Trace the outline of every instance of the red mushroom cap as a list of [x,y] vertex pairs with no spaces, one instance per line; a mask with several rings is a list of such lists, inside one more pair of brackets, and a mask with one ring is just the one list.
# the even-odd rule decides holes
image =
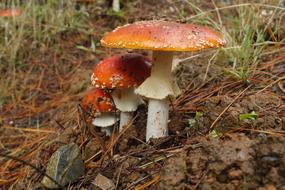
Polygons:
[[140,85],[146,78],[150,76],[151,69],[150,60],[142,55],[135,53],[127,53],[129,54],[124,54],[113,56],[109,58],[105,59],[97,64],[94,69],[91,79],[93,85],[97,88],[102,88],[115,89],[113,88],[122,89],[132,87],[136,87]]
[[95,88],[92,89],[87,91],[82,101],[82,108],[88,111],[103,112],[110,112],[115,110],[115,106],[113,104],[112,98],[110,94],[107,92],[101,89]]
[[136,22],[132,24],[128,24],[124,26],[116,28],[115,30],[107,34],[102,38],[101,43],[103,46],[115,48],[121,48],[144,49],[166,51],[195,51],[215,47],[219,47],[225,44],[225,41],[219,33],[207,27],[191,24],[184,24],[172,22],[155,20],[156,21],[146,21]]
[[17,8],[12,8],[8,9],[4,9],[0,10],[0,17],[6,17],[21,16],[22,14],[22,13],[21,9]]

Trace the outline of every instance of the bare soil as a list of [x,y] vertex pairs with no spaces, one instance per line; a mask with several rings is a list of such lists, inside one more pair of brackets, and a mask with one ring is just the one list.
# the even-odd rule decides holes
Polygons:
[[205,190],[216,189],[225,189],[229,190],[240,189],[269,189],[269,187],[277,189],[285,189],[285,178],[284,173],[285,165],[284,161],[285,157],[284,138],[261,135],[258,137],[250,138],[241,132],[240,134],[232,134],[227,137],[222,139],[204,138],[197,138],[190,141],[189,144],[196,142],[199,146],[196,148],[184,151],[178,155],[167,160],[164,167],[161,172],[161,179],[158,185],[158,189],[201,189]]

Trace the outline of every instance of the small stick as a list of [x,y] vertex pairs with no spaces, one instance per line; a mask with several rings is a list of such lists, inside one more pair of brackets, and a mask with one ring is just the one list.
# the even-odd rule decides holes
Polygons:
[[198,182],[196,184],[193,188],[193,190],[196,190],[199,186],[202,181],[203,179],[204,181],[204,179],[208,173],[208,168],[202,175]]
[[232,102],[222,111],[212,124],[211,123],[210,129],[212,129],[219,120],[221,117],[231,106],[243,93],[249,89],[252,85],[251,85],[246,88],[236,96]]
[[154,185],[157,183],[158,183],[159,179],[160,179],[160,175],[158,174],[156,175],[154,175],[153,179],[152,179],[144,184],[143,185],[139,185],[134,188],[136,190],[143,190],[148,188],[149,186]]
[[35,166],[24,160],[22,160],[16,157],[0,153],[0,156],[3,157],[13,160],[14,160],[21,163],[25,165],[27,165],[34,169],[39,173],[45,176],[49,179],[54,183],[59,186],[60,189],[64,189],[65,188],[61,185],[54,179],[50,176],[48,175],[43,171]]
[[115,190],[117,190],[120,178],[122,169],[124,162],[123,162],[120,167],[119,173],[116,181]]
[[285,79],[285,75],[284,77],[282,77],[275,81],[269,84],[265,87],[256,93],[257,94],[261,93],[262,92],[266,89],[274,84],[278,83],[280,81]]
[[278,84],[278,86],[283,93],[285,94],[285,90],[282,86],[282,81],[279,81]]
[[8,126],[4,126],[4,128],[12,130],[15,130],[27,132],[44,133],[56,133],[56,131],[48,130],[40,129],[26,128],[17,128]]
[[123,128],[123,129],[119,134],[114,140],[115,141],[112,141],[107,149],[102,156],[101,160],[100,161],[102,166],[102,164],[104,159],[107,155],[113,148],[122,135],[129,129],[132,125],[131,125],[133,122],[137,117],[138,116],[135,116],[128,125]]

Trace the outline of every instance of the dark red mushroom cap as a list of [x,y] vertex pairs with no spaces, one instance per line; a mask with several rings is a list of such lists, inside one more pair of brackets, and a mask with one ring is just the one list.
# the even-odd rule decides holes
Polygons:
[[127,53],[129,54],[124,54],[113,56],[109,58],[105,59],[97,64],[94,69],[91,78],[92,83],[96,88],[121,89],[139,86],[146,78],[150,76],[151,69],[150,60],[142,55],[135,53]]
[[92,89],[87,91],[82,101],[82,106],[86,111],[99,112],[110,112],[115,110],[115,106],[113,104],[112,98],[110,94],[107,92],[101,89],[95,88]]
[[151,50],[170,51],[195,51],[208,48],[219,47],[225,45],[225,41],[221,34],[207,27],[191,24],[184,24],[172,22],[155,20],[157,21],[142,21],[116,28],[115,30],[107,34],[102,38],[101,43],[103,46],[115,48],[147,49]]

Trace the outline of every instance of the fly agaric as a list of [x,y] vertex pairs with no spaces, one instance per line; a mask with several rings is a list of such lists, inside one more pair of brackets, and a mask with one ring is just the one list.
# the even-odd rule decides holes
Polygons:
[[97,88],[102,88],[113,89],[112,96],[117,109],[121,110],[120,119],[120,131],[127,124],[128,124],[132,117],[132,112],[136,110],[138,106],[142,101],[140,97],[134,93],[134,88],[140,85],[146,78],[150,76],[151,67],[149,59],[137,53],[129,53],[125,54],[117,55],[103,60],[96,65],[93,71],[91,79],[93,85]]
[[12,8],[8,9],[4,9],[0,10],[0,17],[14,17],[21,16],[22,14],[22,13],[21,9],[17,8]]
[[101,127],[101,131],[106,132],[106,136],[110,136],[112,132],[111,127],[113,125],[116,123],[116,117],[114,111],[115,111],[115,107],[113,103],[112,98],[110,94],[104,90],[98,88],[94,88],[92,89],[87,91],[82,101],[82,108],[88,112],[93,118],[92,124],[97,127]]
[[112,3],[112,10],[115,12],[119,12],[120,10],[120,0],[113,0]]
[[[0,9],[0,17],[12,17],[14,20],[14,18],[22,15],[22,10],[18,8],[10,8],[8,9]],[[9,32],[9,23],[6,19],[4,22],[5,33],[4,37],[5,35],[5,41],[8,42],[7,36],[9,35],[7,35]]]
[[102,38],[101,43],[104,46],[114,48],[143,49],[152,50],[153,52],[151,76],[142,83],[135,91],[136,93],[145,97],[149,98],[146,139],[163,137],[168,135],[168,130],[169,106],[167,98],[179,95],[180,91],[179,88],[172,78],[171,73],[173,53],[177,51],[196,51],[209,48],[219,47],[224,45],[225,41],[219,33],[206,27],[192,24],[183,24],[172,22],[155,20],[157,21],[145,21],[137,22],[120,27],[107,34]]

